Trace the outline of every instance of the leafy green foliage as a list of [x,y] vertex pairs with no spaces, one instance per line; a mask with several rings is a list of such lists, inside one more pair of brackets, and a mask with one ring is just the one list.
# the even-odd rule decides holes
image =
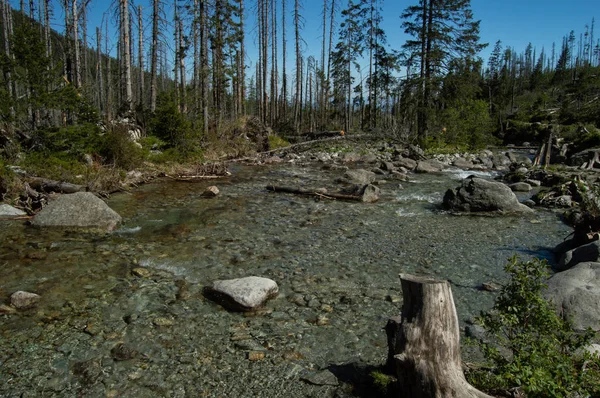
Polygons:
[[510,281],[503,286],[492,310],[482,314],[477,320],[486,331],[490,342],[482,341],[478,343],[485,357],[489,361],[491,369],[473,371],[469,376],[470,382],[480,389],[496,391],[519,387],[530,397],[564,397],[574,393],[585,394],[600,393],[600,359],[591,357],[588,353],[583,353],[583,347],[589,344],[594,334],[591,330],[582,335],[576,333],[569,322],[557,315],[552,304],[543,298],[542,292],[546,287],[544,281],[548,276],[546,262],[536,259],[526,262],[520,262],[516,256],[511,258],[504,269],[510,276]]
[[103,138],[103,144],[100,152],[106,162],[116,167],[127,170],[131,170],[141,165],[144,158],[144,154],[143,149],[130,139],[129,132],[127,126],[120,126],[118,127],[114,127],[107,132]]
[[268,138],[269,144],[269,148],[272,150],[289,146],[290,144],[289,142],[282,138],[276,135],[270,135]]

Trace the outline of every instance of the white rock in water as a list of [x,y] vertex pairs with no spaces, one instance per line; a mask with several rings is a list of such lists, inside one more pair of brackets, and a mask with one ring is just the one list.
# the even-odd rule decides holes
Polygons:
[[270,279],[261,277],[252,276],[236,279],[215,281],[209,288],[209,293],[224,305],[234,309],[246,311],[259,307],[266,301],[278,294],[278,286],[276,282]]
[[210,186],[206,188],[202,194],[203,197],[213,197],[217,196],[220,192],[217,186]]
[[0,217],[5,218],[9,218],[16,217],[24,216],[28,215],[24,212],[7,204],[4,204],[0,205]]
[[11,295],[11,305],[18,309],[24,309],[32,306],[38,302],[42,298],[39,295],[32,293],[24,291],[17,291]]

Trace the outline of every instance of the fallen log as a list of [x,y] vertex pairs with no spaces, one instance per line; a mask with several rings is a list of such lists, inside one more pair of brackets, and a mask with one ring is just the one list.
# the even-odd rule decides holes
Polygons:
[[33,177],[28,180],[31,187],[39,192],[51,193],[49,192],[62,193],[69,194],[79,192],[84,192],[88,189],[85,186],[58,181],[37,177]]
[[436,280],[405,274],[400,274],[403,293],[403,304],[400,324],[395,320],[391,320],[387,328],[390,347],[402,397],[429,398],[459,397],[464,398],[491,398],[490,396],[476,389],[467,382],[462,371],[460,347],[459,323],[450,287],[447,281]]
[[306,189],[290,187],[270,185],[266,186],[267,191],[289,193],[308,196],[313,196],[326,199],[337,200],[357,201],[364,202],[375,202],[378,198],[379,188],[369,184],[360,188],[357,195],[338,193],[330,193],[326,190],[322,188],[320,189]]

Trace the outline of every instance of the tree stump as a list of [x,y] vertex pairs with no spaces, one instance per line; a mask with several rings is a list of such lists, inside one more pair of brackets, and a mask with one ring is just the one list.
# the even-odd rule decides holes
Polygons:
[[468,398],[492,398],[469,385],[464,376],[461,364],[459,324],[451,290],[448,282],[401,274],[401,279],[403,294],[403,301],[401,324],[397,327],[390,327],[389,330],[396,333],[395,339],[388,336],[388,340],[393,344],[394,360],[402,397],[423,398],[461,397]]

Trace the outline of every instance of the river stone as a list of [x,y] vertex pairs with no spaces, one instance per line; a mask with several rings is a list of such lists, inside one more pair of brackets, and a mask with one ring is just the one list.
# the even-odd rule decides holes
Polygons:
[[25,309],[34,306],[42,297],[36,294],[24,291],[17,291],[11,295],[11,305],[18,309]]
[[210,198],[215,197],[220,193],[218,187],[214,186],[210,186],[206,188],[202,194],[202,197]]
[[459,158],[455,160],[454,159],[453,166],[457,167],[461,169],[469,169],[473,167],[474,166],[473,162],[466,160],[462,158]]
[[27,214],[21,210],[13,207],[7,204],[1,204],[0,207],[0,217],[3,218],[13,218],[17,217],[26,216]]
[[523,182],[519,182],[509,185],[510,189],[515,192],[527,192],[531,191],[532,188],[530,184]]
[[51,202],[36,215],[32,221],[32,225],[43,227],[72,227],[85,228],[105,231],[109,232],[117,228],[121,221],[121,217],[114,211],[101,199],[97,197],[91,192],[79,192],[71,194],[63,194]]
[[372,183],[376,179],[376,174],[372,172],[362,169],[355,170],[348,170],[340,180],[340,182],[352,184],[356,184],[363,185]]
[[444,169],[444,165],[440,162],[436,160],[433,159],[429,160],[419,161],[415,170],[418,173],[433,173],[442,171]]
[[337,378],[331,371],[327,370],[323,370],[318,372],[310,373],[300,378],[304,381],[314,385],[322,386],[326,385],[335,386],[339,385],[339,382]]
[[276,282],[270,279],[261,277],[252,276],[236,279],[215,281],[211,286],[207,287],[207,294],[216,301],[228,308],[234,310],[249,311],[261,306],[269,299],[278,295],[278,286]]
[[490,181],[480,178],[471,176],[463,180],[461,186],[457,188],[456,192],[450,189],[446,192],[443,202],[445,208],[452,211],[467,212],[520,212],[525,213],[534,211],[528,207],[520,203],[515,195],[508,186],[500,182]]
[[578,264],[584,262],[599,262],[600,258],[600,241],[597,240],[590,243],[568,251],[562,255],[556,267],[557,271],[563,271],[569,269]]
[[555,274],[547,281],[548,288],[544,295],[552,300],[558,311],[568,319],[572,321],[574,329],[579,330],[585,330],[588,326],[595,330],[600,330],[600,263],[596,262],[583,262],[566,271]]
[[417,166],[417,161],[414,160],[409,158],[405,158],[401,157],[393,163],[397,167],[403,167],[407,169],[408,170],[414,170]]

